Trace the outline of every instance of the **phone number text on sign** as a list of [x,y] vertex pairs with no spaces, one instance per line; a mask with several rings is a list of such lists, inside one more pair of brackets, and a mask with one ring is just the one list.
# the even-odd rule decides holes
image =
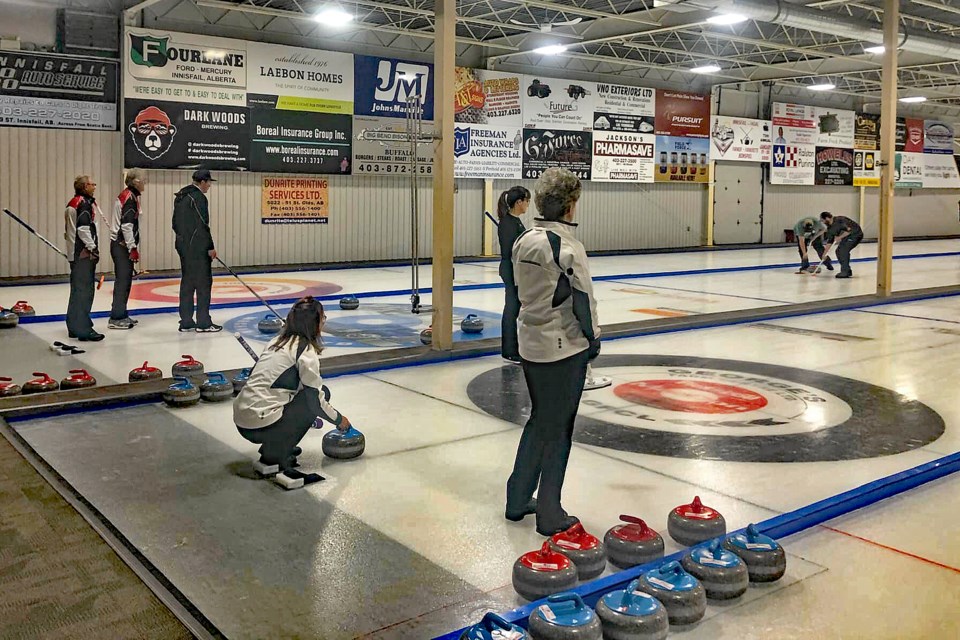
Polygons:
[[329,182],[327,179],[313,178],[286,178],[264,177],[262,186],[261,217],[262,224],[328,223]]

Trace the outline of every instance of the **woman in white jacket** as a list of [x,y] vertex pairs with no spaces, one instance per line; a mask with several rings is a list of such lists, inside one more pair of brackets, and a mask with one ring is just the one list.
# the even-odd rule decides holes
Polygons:
[[[579,180],[571,171],[555,168],[544,171],[535,188],[535,201],[540,217],[515,243],[512,257],[521,306],[518,322],[519,349],[526,382],[532,403],[531,415],[524,428],[512,473],[507,484],[506,518],[515,521],[536,512],[537,531],[546,537],[565,530],[579,521],[564,511],[561,505],[561,490],[572,444],[573,428],[585,381],[587,365],[600,352],[600,330],[586,254],[583,245],[572,235],[577,225],[573,221],[582,186]],[[538,499],[532,498],[539,485]]]
[[266,475],[279,473],[286,476],[284,485],[292,488],[323,480],[318,474],[300,472],[296,468],[296,457],[300,452],[298,444],[318,417],[332,423],[343,432],[350,428],[350,421],[329,404],[330,391],[322,384],[319,359],[322,349],[319,336],[326,318],[320,302],[309,296],[298,301],[289,312],[283,329],[264,351],[234,403],[234,420],[240,434],[249,441],[261,445],[258,471]]

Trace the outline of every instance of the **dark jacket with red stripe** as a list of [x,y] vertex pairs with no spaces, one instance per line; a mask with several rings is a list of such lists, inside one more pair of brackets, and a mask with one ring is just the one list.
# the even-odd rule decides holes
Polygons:
[[206,255],[209,251],[214,249],[214,244],[209,225],[210,217],[207,198],[201,190],[195,185],[188,185],[175,194],[172,227],[176,235],[175,248],[181,255],[194,256]]
[[110,231],[110,239],[114,242],[118,242],[128,250],[132,250],[138,247],[140,243],[139,224],[139,218],[141,214],[140,199],[140,193],[133,187],[129,187],[120,193],[114,205],[111,218]]
[[97,229],[95,221],[99,209],[95,198],[81,194],[76,194],[68,203],[64,212],[65,222],[65,228],[66,252],[71,262],[76,260],[84,248],[93,253],[98,247]]

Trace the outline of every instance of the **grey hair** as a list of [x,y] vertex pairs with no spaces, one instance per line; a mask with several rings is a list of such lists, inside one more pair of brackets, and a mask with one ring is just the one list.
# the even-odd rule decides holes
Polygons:
[[558,168],[550,168],[545,171],[538,180],[535,186],[535,202],[540,216],[547,220],[556,221],[564,217],[573,207],[579,199],[582,191],[582,184],[575,174],[566,169]]
[[134,168],[127,171],[125,178],[125,185],[130,188],[136,180],[145,178],[145,173],[143,169]]

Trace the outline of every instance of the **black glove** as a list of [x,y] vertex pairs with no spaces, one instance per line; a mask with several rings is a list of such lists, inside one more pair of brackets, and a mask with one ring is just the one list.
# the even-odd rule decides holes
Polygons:
[[589,341],[588,357],[588,361],[592,361],[596,359],[600,353],[601,349],[601,342],[599,338]]

